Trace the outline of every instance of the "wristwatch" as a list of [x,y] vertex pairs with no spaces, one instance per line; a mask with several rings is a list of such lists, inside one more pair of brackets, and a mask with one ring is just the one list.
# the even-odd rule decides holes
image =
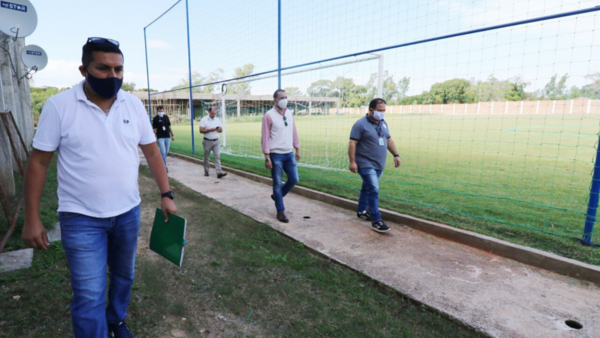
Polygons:
[[399,154],[395,154],[394,157],[400,157],[400,155]]
[[265,158],[265,162],[270,162],[270,159],[269,158]]
[[161,194],[161,199],[167,197],[168,197],[173,200],[174,199],[174,195],[173,191],[170,190],[166,192]]

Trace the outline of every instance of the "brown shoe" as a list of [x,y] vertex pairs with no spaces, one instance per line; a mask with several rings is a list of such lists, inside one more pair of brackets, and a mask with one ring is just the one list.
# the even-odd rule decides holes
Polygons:
[[287,223],[289,222],[289,220],[284,213],[285,212],[278,212],[277,214],[277,218],[280,222]]
[[224,177],[227,176],[227,173],[220,173],[218,174],[217,175],[217,176],[219,179]]
[[205,174],[203,175],[208,177],[209,176],[209,172],[207,171],[206,171],[203,173]]

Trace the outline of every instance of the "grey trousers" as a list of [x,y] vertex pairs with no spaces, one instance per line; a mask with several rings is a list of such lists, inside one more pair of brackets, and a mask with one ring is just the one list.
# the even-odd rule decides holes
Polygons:
[[202,144],[204,149],[204,168],[205,172],[209,172],[210,165],[209,164],[209,160],[210,152],[212,151],[214,156],[214,160],[217,174],[222,173],[220,157],[220,145],[219,140],[211,141],[204,139]]

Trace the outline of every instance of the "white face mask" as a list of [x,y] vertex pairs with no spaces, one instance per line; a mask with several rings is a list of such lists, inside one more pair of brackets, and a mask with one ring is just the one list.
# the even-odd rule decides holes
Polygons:
[[162,112],[158,112],[158,116],[161,117],[165,116],[164,115],[164,112],[160,111]]
[[376,109],[373,113],[373,118],[376,120],[380,121],[384,119],[385,113],[385,112],[376,111]]
[[278,106],[283,109],[285,109],[287,106],[288,101],[287,99],[283,99],[278,102]]

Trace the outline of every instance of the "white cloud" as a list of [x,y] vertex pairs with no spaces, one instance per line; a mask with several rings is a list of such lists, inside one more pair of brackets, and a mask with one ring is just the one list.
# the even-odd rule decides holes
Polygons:
[[173,45],[168,42],[161,40],[157,40],[151,39],[149,40],[148,41],[148,47],[150,48],[162,50],[169,50],[173,48]]
[[61,88],[62,87],[70,87],[80,82],[83,78],[78,69],[81,64],[81,62],[61,60],[54,60],[50,59],[48,63],[47,67],[33,75],[34,86],[38,87],[49,86]]

